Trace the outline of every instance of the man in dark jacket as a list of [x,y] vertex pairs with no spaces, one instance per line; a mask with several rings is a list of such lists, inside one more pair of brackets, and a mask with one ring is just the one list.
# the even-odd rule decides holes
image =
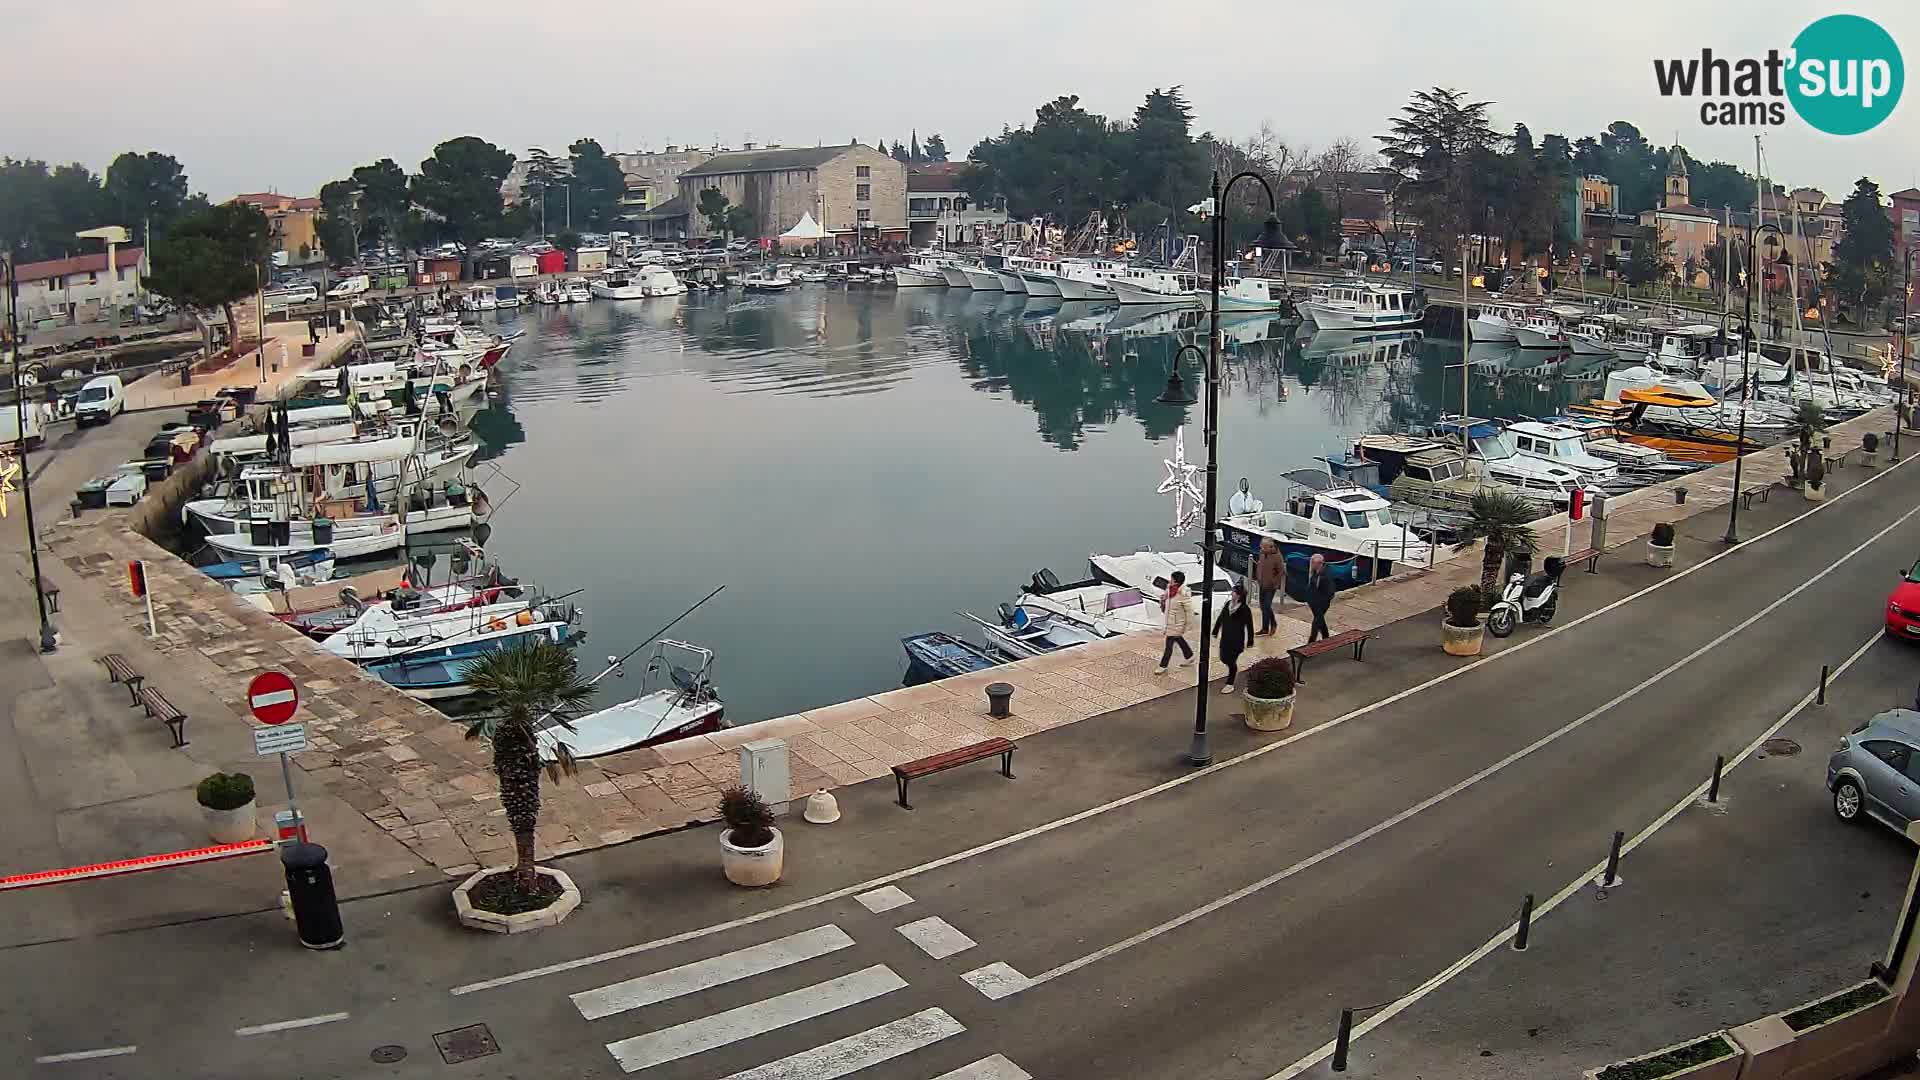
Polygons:
[[1272,539],[1262,539],[1253,574],[1258,587],[1262,624],[1258,634],[1262,636],[1273,635],[1277,628],[1274,606],[1279,589],[1284,583],[1286,571],[1284,557]]

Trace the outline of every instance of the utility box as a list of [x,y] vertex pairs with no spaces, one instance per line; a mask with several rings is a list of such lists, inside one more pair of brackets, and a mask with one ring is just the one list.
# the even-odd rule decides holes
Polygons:
[[791,800],[791,788],[788,749],[783,739],[769,738],[744,744],[739,748],[742,785],[760,796],[778,816],[786,814]]
[[1597,493],[1592,496],[1589,508],[1591,520],[1590,533],[1591,537],[1590,546],[1596,550],[1605,551],[1606,542],[1609,498],[1603,494]]

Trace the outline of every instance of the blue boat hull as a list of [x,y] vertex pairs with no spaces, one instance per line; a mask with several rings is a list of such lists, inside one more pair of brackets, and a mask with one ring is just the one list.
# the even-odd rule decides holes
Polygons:
[[908,683],[928,682],[987,669],[1004,662],[978,647],[947,634],[935,632],[902,638],[902,644],[909,660]]
[[[1336,589],[1345,589],[1391,575],[1394,565],[1393,560],[1377,560],[1370,556],[1352,554],[1292,541],[1276,541],[1286,562],[1290,578],[1297,577],[1303,584],[1313,555],[1324,555]],[[1261,537],[1223,522],[1221,526],[1221,544],[1219,562],[1222,567],[1242,576],[1251,576],[1253,559]]]

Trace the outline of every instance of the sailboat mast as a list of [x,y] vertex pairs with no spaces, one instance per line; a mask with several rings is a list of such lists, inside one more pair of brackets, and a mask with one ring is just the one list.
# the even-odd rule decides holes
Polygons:
[[1469,399],[1470,345],[1469,334],[1469,292],[1470,272],[1467,240],[1463,235],[1461,251],[1462,307],[1461,311],[1462,379],[1462,428],[1461,432],[1463,461],[1470,461],[1471,455],[1470,435],[1465,420],[1470,414]]

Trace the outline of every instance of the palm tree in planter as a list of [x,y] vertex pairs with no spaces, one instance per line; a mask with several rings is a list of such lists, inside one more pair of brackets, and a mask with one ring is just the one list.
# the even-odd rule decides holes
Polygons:
[[1504,492],[1483,491],[1474,495],[1469,506],[1469,518],[1460,529],[1455,551],[1463,550],[1476,541],[1484,541],[1481,587],[1485,601],[1498,595],[1499,579],[1505,559],[1511,555],[1531,555],[1538,549],[1538,540],[1529,525],[1535,516],[1534,503],[1517,495]]
[[559,644],[544,640],[490,651],[467,666],[464,678],[476,693],[490,699],[490,709],[467,720],[467,738],[487,740],[492,746],[492,762],[508,824],[515,839],[516,861],[510,873],[500,874],[523,904],[544,899],[535,860],[535,836],[541,802],[540,785],[543,768],[555,779],[576,773],[578,767],[564,743],[556,745],[556,761],[543,767],[535,734],[544,720],[571,731],[571,721],[590,701],[594,688],[578,675],[572,653]]

